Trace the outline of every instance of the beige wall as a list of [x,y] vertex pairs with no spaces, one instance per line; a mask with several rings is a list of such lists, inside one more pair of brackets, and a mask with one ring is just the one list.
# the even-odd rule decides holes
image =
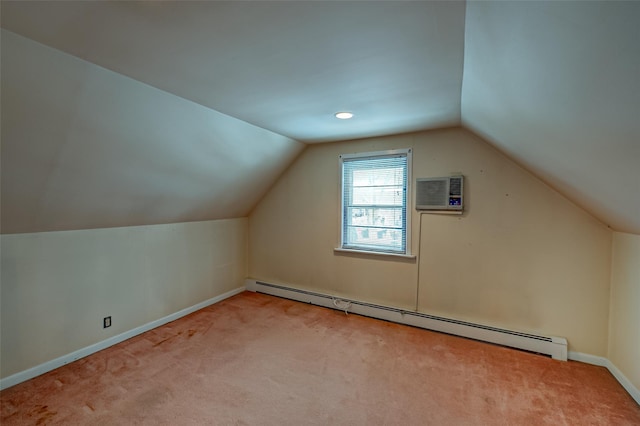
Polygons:
[[[418,310],[492,325],[568,338],[570,350],[602,356],[607,354],[611,233],[605,226],[498,152],[480,138],[463,129],[445,130],[310,146],[288,170],[252,212],[249,221],[249,274],[251,278],[284,284],[396,307],[414,309],[419,291]],[[384,150],[394,148],[413,148],[413,178],[461,173],[465,175],[466,213],[461,216],[421,215],[413,211],[412,251],[419,254],[418,260],[410,261],[367,255],[344,255],[332,251],[340,242],[338,154]]]
[[621,233],[615,232],[613,236],[613,248],[611,290],[610,321],[609,359],[627,378],[636,388],[640,390],[640,235]]
[[[247,273],[247,218],[225,220],[118,228],[9,235],[1,235],[1,377],[6,377],[132,329],[242,286]],[[102,329],[102,318],[112,315],[113,326],[107,329]]]

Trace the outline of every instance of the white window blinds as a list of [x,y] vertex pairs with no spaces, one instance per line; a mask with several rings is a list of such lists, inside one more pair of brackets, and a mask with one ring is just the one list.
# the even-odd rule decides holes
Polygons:
[[377,252],[407,254],[407,186],[409,181],[408,170],[408,149],[384,154],[372,153],[347,156],[342,156],[342,248]]

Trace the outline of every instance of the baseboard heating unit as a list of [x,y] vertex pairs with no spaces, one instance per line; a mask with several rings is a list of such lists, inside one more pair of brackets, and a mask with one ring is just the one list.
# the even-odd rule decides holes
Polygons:
[[554,359],[567,361],[567,342],[565,338],[543,336],[525,333],[441,317],[353,300],[340,298],[329,295],[253,280],[246,280],[246,290],[285,298],[324,307],[346,311],[357,314],[459,336],[548,355]]

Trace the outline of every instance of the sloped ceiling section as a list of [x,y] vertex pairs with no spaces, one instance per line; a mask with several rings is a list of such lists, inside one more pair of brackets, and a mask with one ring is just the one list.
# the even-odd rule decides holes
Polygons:
[[[162,1],[44,2],[2,1],[2,20],[4,28],[109,69],[242,120],[304,142],[318,142],[397,133],[459,124],[464,40],[465,2],[333,1],[206,1],[202,2]],[[357,119],[339,123],[332,115],[339,110],[354,110]]]
[[465,62],[462,97],[462,118],[464,125],[481,134],[559,191],[616,230],[640,234],[640,2],[468,2],[466,17]]
[[305,146],[301,143],[214,111],[30,40],[2,29],[2,233],[18,233],[192,221],[245,216],[282,171]]

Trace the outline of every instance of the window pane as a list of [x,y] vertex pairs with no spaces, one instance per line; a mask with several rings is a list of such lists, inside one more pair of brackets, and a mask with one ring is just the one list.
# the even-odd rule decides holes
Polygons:
[[400,154],[385,154],[378,156],[365,154],[361,157],[354,157],[343,160],[343,247],[348,248],[389,252],[406,253],[406,195],[408,178],[407,173],[407,153]]
[[354,226],[348,227],[349,243],[344,246],[348,247],[351,246],[364,248],[367,249],[373,249],[395,251],[402,249],[403,245],[402,230],[398,229],[373,228],[367,227]]
[[404,176],[404,167],[385,168],[371,167],[370,168],[359,170],[354,170],[353,175],[353,186],[365,186],[398,185],[403,186]]
[[404,195],[402,186],[389,186],[385,187],[353,187],[352,205],[393,205],[402,206]]
[[390,228],[398,228],[402,229],[403,225],[403,213],[402,208],[377,208],[373,207],[365,208],[349,207],[347,215],[348,225],[359,226],[372,226]]

